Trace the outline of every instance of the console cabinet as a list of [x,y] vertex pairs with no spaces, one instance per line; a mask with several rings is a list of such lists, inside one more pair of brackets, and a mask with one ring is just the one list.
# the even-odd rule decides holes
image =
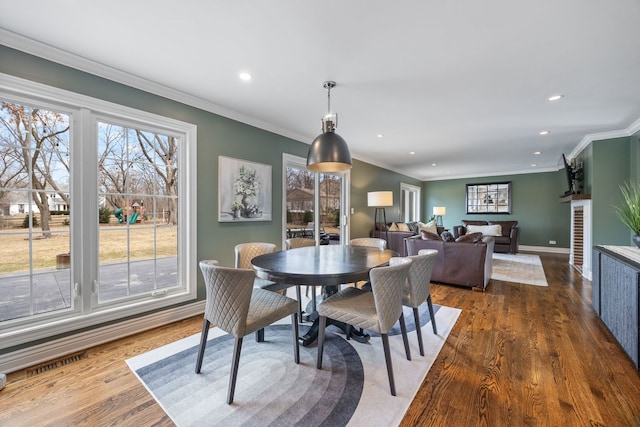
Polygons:
[[594,308],[602,320],[634,363],[636,368],[640,369],[640,249],[628,247],[604,246],[594,246],[593,251],[593,294],[592,303]]

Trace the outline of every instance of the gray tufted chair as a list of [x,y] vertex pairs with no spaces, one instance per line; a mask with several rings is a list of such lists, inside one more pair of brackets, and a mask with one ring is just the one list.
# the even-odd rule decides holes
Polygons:
[[[310,238],[297,237],[295,238],[289,238],[285,240],[285,249],[288,250],[297,248],[315,246],[316,244],[315,240]],[[303,310],[302,308],[301,289],[300,285],[296,285],[296,296],[299,302],[299,321],[302,322],[302,314]],[[307,286],[305,295],[309,296],[308,295],[309,288],[311,287],[312,291],[312,305],[314,311],[316,307],[316,286]]]
[[297,319],[297,301],[279,294],[254,287],[255,271],[247,269],[221,267],[216,260],[200,261],[200,268],[205,280],[206,290],[206,302],[201,340],[196,363],[195,372],[200,374],[210,323],[235,337],[234,352],[232,360],[227,399],[227,403],[231,404],[233,400],[243,337],[291,314],[293,336],[294,358],[295,363],[299,364],[298,324]]
[[391,395],[396,395],[388,336],[388,332],[399,319],[403,338],[407,360],[411,360],[410,352],[403,313],[402,300],[403,287],[407,279],[412,261],[408,258],[397,258],[390,258],[389,266],[373,268],[369,273],[373,292],[369,292],[353,287],[345,288],[318,304],[319,322],[318,351],[317,368],[321,370],[325,335],[326,319],[330,318],[351,325],[347,329],[347,338],[349,337],[350,327],[355,326],[374,331],[381,334],[389,380]]
[[418,252],[418,255],[407,257],[412,260],[408,278],[403,289],[402,304],[411,308],[412,306],[419,346],[420,354],[424,357],[424,350],[418,308],[426,299],[434,333],[437,334],[434,312],[430,292],[430,280],[432,271],[439,251],[431,249],[423,249]]
[[[238,244],[234,247],[235,256],[235,267],[243,269],[253,269],[251,261],[254,257],[265,254],[276,252],[277,248],[275,244],[263,242],[251,242]],[[274,292],[283,291],[291,285],[277,283],[256,277],[254,277],[254,287]],[[261,329],[256,331],[256,341],[260,342],[264,341],[264,330]]]
[[355,238],[350,240],[349,244],[353,246],[357,246],[376,247],[383,250],[386,249],[387,245],[386,241],[384,239],[376,238]]

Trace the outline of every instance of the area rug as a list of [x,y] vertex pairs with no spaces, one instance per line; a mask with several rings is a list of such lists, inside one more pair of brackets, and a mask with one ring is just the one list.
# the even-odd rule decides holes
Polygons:
[[[381,337],[372,336],[369,342],[364,344],[345,339],[341,331],[333,326],[327,328],[322,370],[316,370],[317,346],[300,347],[300,364],[296,365],[293,360],[290,325],[285,322],[268,327],[265,331],[265,343],[256,343],[252,335],[244,338],[233,405],[226,405],[226,399],[233,338],[214,327],[210,331],[201,374],[194,373],[200,333],[127,360],[127,364],[177,426],[321,426],[343,426],[398,425],[448,336],[460,313],[459,309],[434,305],[438,335],[433,332],[425,303],[420,309],[425,355],[420,357],[411,309],[405,309],[412,361],[406,361],[401,334],[389,334],[397,397],[390,394]],[[301,324],[301,334],[305,333],[309,324]]]
[[503,281],[530,285],[543,286],[548,286],[543,267],[539,256],[528,254],[513,254],[493,253],[493,265],[491,279]]

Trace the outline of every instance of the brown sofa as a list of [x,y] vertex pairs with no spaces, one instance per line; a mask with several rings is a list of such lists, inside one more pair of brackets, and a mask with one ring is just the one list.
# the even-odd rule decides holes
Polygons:
[[417,255],[420,249],[438,249],[438,256],[431,275],[431,281],[470,287],[477,291],[484,291],[491,277],[494,242],[494,237],[486,237],[475,243],[423,239],[421,235],[405,238],[406,251],[407,255]]
[[494,251],[500,253],[507,253],[516,254],[518,251],[518,247],[519,227],[517,227],[518,221],[490,221],[468,220],[462,220],[462,225],[454,226],[453,231],[454,238],[457,238],[467,233],[467,225],[477,225],[481,226],[488,225],[501,225],[502,236],[494,236],[495,242]]
[[[383,238],[381,239],[387,240],[387,235],[388,237],[387,248],[393,250],[402,256],[407,256],[405,242],[405,238],[414,236],[419,233],[419,227],[417,222],[406,223],[411,231],[387,231],[392,223],[386,225],[387,230],[382,229],[386,226],[379,223],[378,230],[371,230],[369,237]],[[437,227],[438,234],[440,234],[444,231],[444,227]]]

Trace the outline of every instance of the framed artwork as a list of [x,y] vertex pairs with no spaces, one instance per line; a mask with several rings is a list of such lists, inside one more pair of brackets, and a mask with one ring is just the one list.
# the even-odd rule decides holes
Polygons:
[[511,214],[511,182],[500,182],[498,183],[472,184],[466,184],[466,210],[467,214],[485,214],[489,213],[504,214]]
[[218,222],[247,221],[272,221],[272,166],[223,156],[219,156]]

